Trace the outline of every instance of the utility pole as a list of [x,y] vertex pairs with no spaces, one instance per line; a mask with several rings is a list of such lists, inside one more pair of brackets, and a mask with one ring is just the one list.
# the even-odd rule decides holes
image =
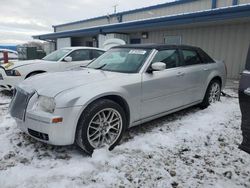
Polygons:
[[117,10],[118,4],[116,4],[113,6],[114,10],[114,14],[116,14]]

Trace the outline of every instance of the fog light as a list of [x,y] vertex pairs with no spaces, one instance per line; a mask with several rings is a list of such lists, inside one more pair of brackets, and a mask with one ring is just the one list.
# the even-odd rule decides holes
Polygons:
[[63,121],[63,118],[61,117],[57,117],[59,118],[54,118],[52,119],[52,123],[59,123]]

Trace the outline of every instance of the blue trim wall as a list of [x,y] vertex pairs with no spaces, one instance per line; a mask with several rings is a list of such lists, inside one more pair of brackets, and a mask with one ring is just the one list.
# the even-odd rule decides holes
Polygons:
[[[155,9],[167,7],[175,5],[178,5],[187,3],[195,1],[199,1],[197,0],[175,0],[177,1],[169,2],[152,6],[136,9],[127,11],[119,12],[115,14],[110,14],[110,17],[114,17],[116,16],[128,14],[135,13],[143,11],[149,11]],[[83,23],[88,21],[92,21],[100,19],[107,18],[106,14],[105,16],[101,16],[93,18],[78,21],[66,23],[64,24],[54,25],[51,27],[57,27],[70,25],[74,24]]]
[[238,5],[238,0],[232,0],[232,5]]
[[212,9],[217,8],[217,0],[211,0],[211,7]]
[[131,22],[120,23],[94,27],[86,29],[75,30],[48,34],[43,35],[33,36],[33,38],[38,39],[44,40],[49,39],[54,39],[62,37],[82,36],[87,35],[92,35],[109,33],[116,32],[122,32],[139,30],[143,30],[149,28],[156,27],[154,28],[165,26],[183,25],[185,24],[198,23],[214,21],[221,21],[226,20],[246,17],[250,18],[250,5],[246,5],[242,6],[238,6],[211,10],[199,12],[173,16],[168,16],[157,18],[150,19]]

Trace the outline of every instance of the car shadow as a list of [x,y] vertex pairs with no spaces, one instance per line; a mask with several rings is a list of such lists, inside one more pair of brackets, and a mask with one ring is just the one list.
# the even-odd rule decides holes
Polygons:
[[177,120],[179,120],[185,116],[187,116],[200,110],[201,110],[200,107],[196,106],[192,106],[192,107],[187,108],[177,112],[155,119],[150,121],[127,129],[125,133],[121,143],[120,144],[127,142],[132,139],[136,136],[147,133],[151,132],[154,129],[158,127],[160,131],[162,130],[164,124],[164,128],[168,130],[167,132],[169,132],[176,128],[177,125],[174,125],[170,123],[173,122]]

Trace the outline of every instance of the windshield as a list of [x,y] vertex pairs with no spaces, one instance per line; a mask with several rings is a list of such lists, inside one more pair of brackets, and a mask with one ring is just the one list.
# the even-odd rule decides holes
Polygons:
[[115,48],[108,51],[97,59],[87,66],[88,68],[99,69],[110,71],[128,73],[134,73],[138,72],[148,56],[150,52],[150,50],[140,49],[120,48]]
[[63,57],[69,52],[72,50],[70,49],[62,49],[55,51],[48,55],[43,58],[43,60],[50,61],[57,61],[61,59]]

